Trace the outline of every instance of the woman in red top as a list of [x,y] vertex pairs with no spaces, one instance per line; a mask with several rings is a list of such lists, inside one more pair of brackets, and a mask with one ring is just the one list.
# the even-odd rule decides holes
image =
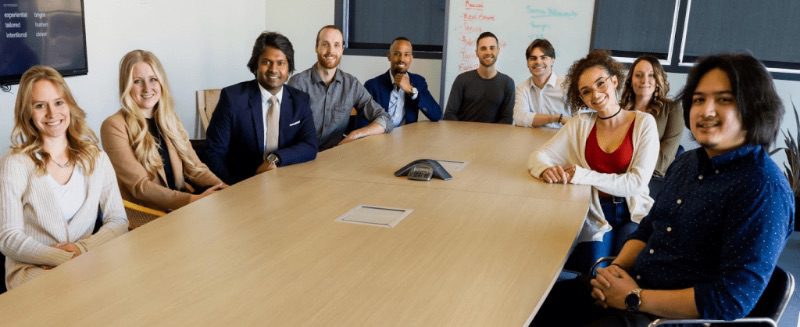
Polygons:
[[587,108],[570,121],[546,144],[532,154],[529,163],[530,174],[548,183],[566,183],[592,185],[592,202],[577,244],[564,267],[586,273],[597,258],[616,254],[628,235],[648,212],[654,201],[648,195],[648,184],[658,156],[658,136],[655,121],[651,115],[641,112],[624,110],[618,100],[617,95],[623,78],[622,67],[605,52],[596,50],[574,63],[571,67],[565,81],[568,103],[574,112]]

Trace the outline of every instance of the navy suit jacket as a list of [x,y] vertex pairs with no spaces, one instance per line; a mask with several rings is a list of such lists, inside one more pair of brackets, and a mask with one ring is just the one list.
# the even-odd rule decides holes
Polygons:
[[[419,110],[431,121],[439,121],[442,117],[442,111],[440,106],[435,100],[428,89],[428,86],[424,77],[412,73],[408,73],[410,82],[418,91],[418,95],[416,100],[411,100],[411,94],[406,94],[404,105],[404,123],[417,123]],[[367,90],[378,103],[388,112],[391,98],[391,92],[393,88],[392,79],[389,70],[387,72],[367,81],[364,85]],[[356,125],[356,129],[365,126],[369,123],[365,118],[359,116]]]
[[[264,160],[264,126],[261,94],[256,80],[251,80],[226,87],[221,92],[220,99],[210,121],[207,131],[207,165],[221,180],[230,185],[255,175],[257,168]],[[279,124],[279,147],[274,153],[280,158],[279,166],[309,161],[315,159],[318,149],[318,141],[310,108],[308,94],[290,86],[284,84],[281,102]]]

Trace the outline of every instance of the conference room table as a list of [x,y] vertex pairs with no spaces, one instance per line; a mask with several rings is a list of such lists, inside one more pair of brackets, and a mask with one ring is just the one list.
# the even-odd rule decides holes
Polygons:
[[[529,322],[557,278],[589,207],[590,187],[578,185],[546,184],[530,176],[525,168],[529,154],[548,139],[555,131],[490,124],[455,122],[421,122],[395,129],[392,133],[365,138],[319,153],[316,161],[280,168],[251,178],[184,207],[82,255],[0,296],[0,324],[13,326],[242,325],[287,326],[523,326]],[[410,215],[392,227],[379,227],[336,220],[358,205],[410,209]],[[452,180],[414,181],[392,175],[395,170],[420,157],[441,160],[451,169]]]

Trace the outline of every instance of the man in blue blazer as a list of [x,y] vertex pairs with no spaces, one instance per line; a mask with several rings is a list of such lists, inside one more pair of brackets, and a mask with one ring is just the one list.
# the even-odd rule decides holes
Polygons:
[[[417,122],[420,110],[430,121],[439,121],[442,117],[442,110],[429,91],[425,78],[419,75],[407,72],[413,60],[412,45],[410,40],[404,37],[398,37],[391,43],[388,55],[388,59],[390,63],[390,69],[385,73],[369,80],[365,83],[365,87],[372,96],[387,112],[391,116],[395,127],[405,124]],[[355,127],[360,127],[369,123],[360,116]]]
[[289,39],[279,33],[265,32],[260,35],[255,42],[248,67],[257,79],[228,86],[222,90],[219,102],[213,114],[207,130],[207,164],[212,171],[227,184],[231,185],[259,173],[287,165],[309,161],[315,159],[318,148],[318,142],[309,103],[309,95],[284,83],[294,69],[293,47]]

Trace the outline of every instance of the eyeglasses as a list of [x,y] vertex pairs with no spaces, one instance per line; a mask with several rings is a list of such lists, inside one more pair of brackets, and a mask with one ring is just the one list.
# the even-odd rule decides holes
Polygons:
[[606,81],[614,75],[610,75],[600,79],[591,87],[584,88],[580,90],[580,96],[583,98],[587,98],[592,96],[594,92],[606,92],[608,88],[609,83]]

